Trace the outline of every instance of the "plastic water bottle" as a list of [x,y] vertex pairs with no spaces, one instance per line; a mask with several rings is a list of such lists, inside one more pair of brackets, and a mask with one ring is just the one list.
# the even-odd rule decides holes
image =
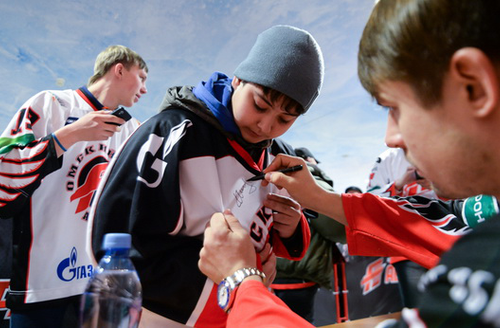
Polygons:
[[131,235],[124,233],[111,233],[104,236],[103,245],[105,252],[104,256],[100,261],[89,282],[82,298],[81,313],[81,327],[93,327],[106,328],[137,327],[141,316],[142,294],[142,288],[137,273],[129,256],[129,252],[131,244]]

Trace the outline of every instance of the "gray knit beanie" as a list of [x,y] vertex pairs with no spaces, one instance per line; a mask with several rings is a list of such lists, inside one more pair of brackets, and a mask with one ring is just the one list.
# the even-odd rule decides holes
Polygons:
[[284,94],[298,102],[307,111],[319,94],[323,81],[324,67],[321,49],[311,34],[304,30],[290,26],[279,25],[270,28],[260,34],[246,59],[236,68],[234,75],[242,80],[271,88]]

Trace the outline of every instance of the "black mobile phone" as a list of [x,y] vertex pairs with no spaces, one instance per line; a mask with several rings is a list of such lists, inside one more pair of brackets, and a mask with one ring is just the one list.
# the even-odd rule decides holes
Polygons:
[[[132,117],[127,111],[124,107],[119,107],[110,113],[110,114],[121,118],[126,121],[130,120]],[[121,125],[120,124],[112,122],[107,122],[108,124],[119,125]]]

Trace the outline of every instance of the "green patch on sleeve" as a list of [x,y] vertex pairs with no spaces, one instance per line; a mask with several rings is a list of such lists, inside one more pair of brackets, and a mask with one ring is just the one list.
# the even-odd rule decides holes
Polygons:
[[486,195],[477,195],[479,196],[470,197],[465,200],[463,206],[462,211],[462,215],[464,220],[466,224],[473,228],[474,227],[484,221],[499,213],[498,203],[495,197]]
[[13,138],[8,138],[4,137],[0,138],[0,154],[4,154],[9,152],[14,148],[19,147],[23,147],[35,140],[34,135],[32,134],[27,134]]

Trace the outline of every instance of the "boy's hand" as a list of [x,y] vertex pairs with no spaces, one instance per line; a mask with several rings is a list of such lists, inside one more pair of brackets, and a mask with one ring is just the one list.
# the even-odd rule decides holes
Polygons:
[[268,194],[263,203],[267,208],[273,211],[274,228],[278,233],[281,238],[288,238],[293,235],[302,216],[301,207],[299,203],[288,197],[276,194]]
[[200,259],[198,263],[200,270],[214,282],[219,284],[221,280],[231,275],[236,271],[245,267],[256,267],[256,253],[248,232],[244,229],[236,218],[232,215],[230,211],[226,211],[223,213],[215,213],[212,217],[209,225],[205,231],[204,236],[204,245],[200,252]]

